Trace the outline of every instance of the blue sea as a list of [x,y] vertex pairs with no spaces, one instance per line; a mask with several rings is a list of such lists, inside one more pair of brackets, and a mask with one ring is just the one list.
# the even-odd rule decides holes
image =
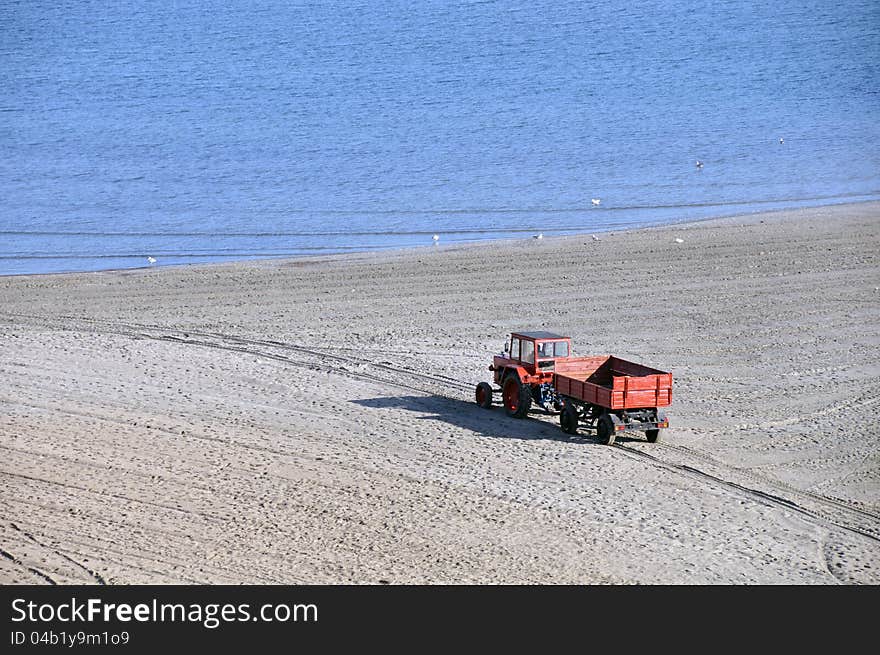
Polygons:
[[421,246],[488,239],[600,231],[764,210],[880,199],[880,1],[864,0],[667,2],[582,1],[314,2],[185,2],[0,0],[0,274],[87,270],[165,265]]

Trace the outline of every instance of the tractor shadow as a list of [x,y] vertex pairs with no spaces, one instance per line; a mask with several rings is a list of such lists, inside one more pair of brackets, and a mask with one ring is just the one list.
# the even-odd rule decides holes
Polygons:
[[[545,439],[566,442],[602,445],[591,428],[580,427],[577,435],[570,435],[562,431],[559,424],[558,414],[547,414],[541,409],[531,409],[527,419],[517,419],[507,416],[503,408],[496,404],[490,409],[483,409],[475,403],[441,396],[406,396],[380,397],[349,401],[361,406],[376,409],[400,409],[419,414],[412,419],[439,421],[491,438],[531,440]],[[617,434],[617,443],[645,441],[629,434]]]

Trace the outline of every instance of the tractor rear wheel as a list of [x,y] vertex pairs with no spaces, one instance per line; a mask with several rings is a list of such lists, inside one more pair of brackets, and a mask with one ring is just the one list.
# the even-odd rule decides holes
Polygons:
[[613,445],[616,437],[615,427],[613,422],[608,414],[604,414],[598,419],[597,426],[597,436],[601,442],[607,445]]
[[653,429],[651,430],[646,430],[645,433],[647,440],[651,443],[655,443],[659,440],[660,436],[660,429]]
[[531,390],[527,385],[523,385],[516,376],[511,375],[504,381],[502,393],[505,410],[508,415],[515,418],[522,418],[526,416],[532,404]]
[[477,385],[475,395],[477,404],[481,407],[485,409],[491,408],[492,402],[492,389],[491,385],[485,382],[481,382]]
[[578,412],[574,405],[567,403],[563,407],[560,416],[560,424],[563,431],[569,434],[577,434],[579,417]]

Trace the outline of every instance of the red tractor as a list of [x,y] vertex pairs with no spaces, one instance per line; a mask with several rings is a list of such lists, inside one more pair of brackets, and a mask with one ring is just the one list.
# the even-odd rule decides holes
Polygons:
[[[649,442],[657,442],[661,428],[668,428],[668,420],[660,408],[671,405],[672,374],[611,356],[572,357],[570,337],[542,331],[512,333],[501,354],[495,356],[489,370],[494,371],[494,382],[499,388],[505,410],[510,417],[524,418],[534,402],[549,413],[559,412],[562,430],[570,434],[576,434],[580,423],[596,430],[601,441],[613,445],[617,433],[624,430],[643,430]],[[476,401],[482,408],[490,408],[496,391],[487,381],[476,386]]]

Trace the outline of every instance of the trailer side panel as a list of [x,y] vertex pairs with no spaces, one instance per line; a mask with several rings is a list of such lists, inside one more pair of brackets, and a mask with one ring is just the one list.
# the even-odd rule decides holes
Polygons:
[[554,385],[558,393],[588,403],[615,410],[654,407],[664,407],[671,404],[672,374],[614,357],[591,358],[590,365],[579,370],[555,374]]

